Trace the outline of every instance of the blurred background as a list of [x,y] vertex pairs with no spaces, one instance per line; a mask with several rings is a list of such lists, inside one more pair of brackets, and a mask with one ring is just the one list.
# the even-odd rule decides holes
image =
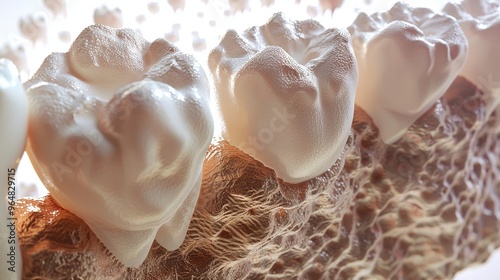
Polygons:
[[[191,53],[206,66],[208,52],[217,45],[222,35],[229,29],[242,30],[252,26],[264,24],[274,12],[283,11],[286,16],[295,19],[315,18],[326,27],[335,27],[344,28],[350,25],[360,11],[370,14],[379,11],[385,11],[398,1],[391,0],[213,0],[130,0],[126,1],[112,0],[88,0],[84,1],[72,0],[0,0],[0,57],[6,57],[14,61],[21,73],[22,81],[27,80],[38,68],[45,57],[52,52],[66,52],[73,41],[83,28],[94,23],[101,23],[116,27],[126,27],[139,31],[149,41],[162,37],[173,42],[184,51]],[[47,193],[31,165],[27,156],[23,156],[18,172],[18,197],[43,195]],[[474,266],[459,273],[454,280],[500,280],[500,250],[495,250],[487,264]],[[439,11],[447,1],[439,0],[416,0],[407,2],[414,6],[426,7]]]

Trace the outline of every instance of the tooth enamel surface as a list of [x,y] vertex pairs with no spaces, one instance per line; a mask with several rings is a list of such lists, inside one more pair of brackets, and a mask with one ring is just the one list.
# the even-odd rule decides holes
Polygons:
[[443,12],[456,18],[460,25],[468,40],[469,47],[469,51],[466,62],[460,73],[463,76],[475,84],[482,89],[494,87],[500,87],[500,57],[497,52],[500,48],[500,13],[498,9],[498,4],[494,4],[484,0],[477,0],[473,1],[467,0],[459,4],[449,3],[443,8]]
[[[0,218],[4,221],[13,217],[7,209],[6,199],[8,192],[13,192],[13,188],[8,188],[8,181],[18,183],[14,175],[10,175],[8,170],[17,167],[25,147],[28,122],[28,106],[24,90],[20,81],[18,71],[11,61],[4,59],[0,59],[0,136],[0,147],[1,151],[0,166],[1,170],[0,177],[2,188],[0,202]],[[11,234],[12,229],[4,225],[1,231],[0,242],[0,250],[2,253],[0,264],[0,279],[21,279],[22,263],[21,255],[19,250],[20,246],[17,240],[12,244],[13,239],[7,239]],[[15,254],[14,265],[9,264],[11,251]],[[16,272],[11,272],[8,268],[14,266]],[[15,246],[15,250],[11,250],[11,245]],[[17,187],[14,191],[19,191]],[[13,174],[17,173],[13,170]]]
[[383,13],[376,13],[370,16],[362,12],[349,28],[353,40],[353,44],[359,68],[359,81],[356,96],[356,104],[365,110],[371,117],[379,130],[379,134],[383,141],[388,144],[393,143],[401,137],[409,126],[432,106],[444,93],[456,77],[463,66],[467,55],[467,41],[458,24],[450,17],[438,14],[434,14],[431,10],[422,8],[414,8],[402,3],[396,3],[392,9]]
[[357,79],[356,63],[350,44],[350,36],[346,31],[334,29],[325,30],[320,24],[312,20],[302,21],[292,21],[284,18],[282,14],[276,14],[263,26],[251,28],[239,35],[233,30],[228,31],[219,44],[209,55],[209,66],[214,79],[217,92],[217,100],[223,121],[222,136],[232,144],[276,171],[277,176],[290,183],[297,183],[316,177],[330,168],[338,158],[349,134],[353,115],[354,101]]
[[[206,76],[200,65],[189,55],[183,53],[162,38],[150,43],[131,30],[117,30],[103,26],[91,26],[81,33],[67,53],[55,53],[47,57],[37,73],[25,84],[30,106],[28,141],[28,153],[41,179],[58,203],[84,220],[109,250],[127,267],[137,267],[143,262],[154,239],[170,251],[178,248],[183,242],[199,192],[202,166],[205,153],[213,135],[213,122],[209,106],[209,88]],[[99,88],[101,95],[109,98],[95,96],[95,88]],[[116,93],[108,91],[117,89]]]

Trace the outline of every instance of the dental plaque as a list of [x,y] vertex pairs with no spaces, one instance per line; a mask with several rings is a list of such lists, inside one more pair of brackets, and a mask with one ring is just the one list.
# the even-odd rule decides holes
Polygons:
[[352,123],[354,108],[354,98],[358,76],[356,62],[350,43],[350,37],[347,31],[336,29],[326,29],[314,20],[296,21],[287,19],[279,12],[273,16],[265,25],[251,28],[240,34],[233,30],[228,31],[219,44],[209,55],[209,65],[217,92],[217,101],[223,123],[222,137],[232,144],[276,171],[277,176],[289,183],[300,183],[316,177],[331,168],[339,157],[345,145]]
[[38,174],[57,203],[83,219],[111,253],[127,267],[137,267],[144,261],[154,240],[168,250],[175,250],[182,244],[199,194],[203,159],[213,135],[213,121],[209,107],[209,88],[207,78],[198,62],[163,39],[149,43],[132,30],[111,28],[101,25],[87,27],[78,37],[67,53],[54,53],[47,57],[37,72],[25,85],[29,101],[28,153]]
[[414,8],[398,1],[390,11],[368,15],[361,12],[354,23],[348,28],[353,38],[353,44],[359,68],[359,82],[357,90],[355,103],[368,113],[379,130],[380,137],[385,143],[390,144],[398,140],[415,121],[435,104],[438,99],[443,95],[460,72],[466,61],[468,46],[467,40],[458,23],[451,17],[434,13],[430,9],[420,8]]

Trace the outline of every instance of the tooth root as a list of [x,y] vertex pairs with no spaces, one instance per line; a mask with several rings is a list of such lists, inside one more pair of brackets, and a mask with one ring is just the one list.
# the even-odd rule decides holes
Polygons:
[[[12,218],[11,212],[8,211],[6,201],[8,193],[14,191],[8,187],[7,182],[14,182],[15,192],[19,191],[16,176],[9,174],[11,169],[16,169],[25,147],[27,130],[27,125],[28,107],[25,93],[20,81],[18,71],[11,61],[4,59],[0,59],[0,152],[1,156],[0,161],[0,180],[2,187],[0,201],[0,218],[3,222],[8,221],[7,218]],[[19,249],[20,245],[18,239],[7,239],[12,235],[18,235],[11,232],[18,229],[8,227],[4,223],[0,235],[0,250],[1,254],[0,263],[0,279],[12,280],[15,279],[21,279],[22,271],[22,256]]]
[[168,250],[172,251],[178,249],[182,244],[187,232],[198,198],[200,190],[201,184],[201,175],[200,177],[194,186],[192,190],[185,199],[175,213],[169,220],[169,221],[161,226],[158,231],[155,240],[162,246]]
[[135,230],[115,228],[108,228],[105,226],[96,223],[91,220],[84,220],[90,228],[111,253],[124,265],[128,267],[136,268],[140,266],[146,258],[148,254],[154,239],[156,233],[155,229]]

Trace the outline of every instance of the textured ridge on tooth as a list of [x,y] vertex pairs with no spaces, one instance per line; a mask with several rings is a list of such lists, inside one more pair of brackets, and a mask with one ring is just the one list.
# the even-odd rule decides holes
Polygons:
[[[12,62],[6,59],[0,59],[0,136],[0,151],[1,156],[0,161],[0,179],[2,186],[0,201],[0,218],[5,221],[13,216],[13,210],[8,210],[6,202],[7,196],[9,194],[9,203],[18,190],[14,174],[17,167],[25,148],[28,120],[28,106],[24,90],[21,83],[17,69]],[[0,238],[0,251],[2,252],[0,260],[0,278],[8,280],[13,279],[21,279],[22,271],[22,258],[19,250],[20,246],[17,239],[8,238],[15,234],[15,228],[8,223],[2,226]],[[13,181],[14,185],[8,184]],[[11,247],[15,247],[13,251]]]
[[493,87],[500,87],[500,56],[497,54],[500,47],[500,12],[498,9],[498,4],[492,3],[485,0],[477,0],[473,1],[467,0],[459,4],[449,3],[443,8],[443,12],[456,18],[467,38],[469,45],[469,51],[466,62],[460,73],[463,76],[475,84],[483,90]]
[[424,113],[442,96],[461,70],[465,62],[468,48],[467,41],[459,25],[450,17],[438,14],[434,14],[431,10],[422,8],[414,8],[402,3],[396,3],[392,9],[384,13],[376,13],[370,16],[361,13],[352,25],[348,28],[353,38],[354,48],[359,67],[359,81],[356,96],[356,104],[365,110],[371,117],[378,128],[380,136],[384,142],[389,144],[399,139],[413,122]]
[[[146,66],[143,61],[143,56],[148,44],[142,37],[137,36],[133,30],[129,29],[115,29],[102,25],[96,25],[91,28],[86,28],[82,32],[75,40],[68,53],[68,63],[71,70],[78,77],[85,81],[92,81],[90,86],[100,88],[99,92],[108,94],[108,96],[100,96],[108,100],[114,92],[128,81],[139,80],[144,76]],[[102,48],[103,44],[106,48]]]
[[[55,199],[65,208],[82,218],[111,252],[126,266],[137,267],[143,262],[154,239],[169,250],[177,249],[183,242],[199,193],[201,173],[204,156],[213,135],[213,122],[209,106],[209,88],[206,75],[196,60],[161,38],[149,44],[131,30],[117,30],[102,26],[91,26],[76,39],[68,53],[56,53],[49,56],[31,80],[25,83],[30,104],[30,115],[28,152],[40,177]],[[96,88],[108,99],[95,95]],[[110,80],[110,87],[103,87]],[[110,94],[110,89],[118,91]],[[118,73],[124,74],[116,79]]]
[[228,31],[219,44],[209,55],[209,66],[216,85],[218,105],[223,119],[223,137],[232,144],[275,170],[278,176],[287,182],[296,183],[308,180],[322,174],[332,166],[338,158],[350,132],[354,106],[354,96],[357,80],[356,62],[350,44],[350,35],[345,31],[334,29],[325,30],[319,23],[311,20],[301,21],[290,21],[280,13],[275,15],[263,26],[250,28],[240,35],[233,30]]

